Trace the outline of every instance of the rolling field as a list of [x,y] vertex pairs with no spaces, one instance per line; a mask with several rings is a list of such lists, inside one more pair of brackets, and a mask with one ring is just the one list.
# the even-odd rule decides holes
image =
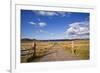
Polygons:
[[[32,44],[35,42],[22,42],[21,45],[21,54],[24,53],[25,53],[25,55],[21,55],[21,61],[22,63],[33,62],[38,62],[53,61],[60,61],[75,60],[88,60],[89,58],[89,49],[90,51],[89,46],[89,40],[73,40],[71,41],[55,41],[57,42],[53,41],[36,41],[36,52],[35,56],[33,56],[34,50],[32,50],[32,46],[33,48]],[[73,43],[71,42],[73,41]],[[23,52],[24,51],[26,52]],[[31,54],[28,54],[29,53]]]

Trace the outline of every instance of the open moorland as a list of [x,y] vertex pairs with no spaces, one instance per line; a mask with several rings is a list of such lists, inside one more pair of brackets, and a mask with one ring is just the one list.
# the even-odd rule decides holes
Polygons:
[[55,61],[64,61],[79,60],[88,60],[90,56],[89,53],[90,50],[89,45],[89,39],[76,39],[72,40],[23,40],[25,41],[21,40],[21,63],[36,62],[40,62]]

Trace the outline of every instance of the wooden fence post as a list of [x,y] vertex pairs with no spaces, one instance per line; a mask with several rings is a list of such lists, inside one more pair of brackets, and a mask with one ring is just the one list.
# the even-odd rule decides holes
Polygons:
[[71,42],[72,49],[71,50],[73,55],[74,53],[74,41]]
[[33,56],[35,57],[36,55],[36,42],[35,40],[33,45],[32,46],[33,51],[34,50]]

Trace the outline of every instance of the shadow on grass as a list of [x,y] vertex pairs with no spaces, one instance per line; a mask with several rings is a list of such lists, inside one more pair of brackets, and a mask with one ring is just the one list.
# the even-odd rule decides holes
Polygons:
[[[37,62],[43,57],[56,52],[57,51],[52,51],[54,52],[47,52],[47,53],[40,56],[37,56],[35,55],[27,59],[27,62]],[[53,46],[52,45],[49,49],[55,46],[57,43],[54,43]],[[48,51],[49,51],[49,50],[48,49]]]
[[43,57],[53,53],[56,53],[56,51],[52,51],[54,52],[50,52],[40,56],[33,56],[27,59],[27,62],[37,62],[38,61]]

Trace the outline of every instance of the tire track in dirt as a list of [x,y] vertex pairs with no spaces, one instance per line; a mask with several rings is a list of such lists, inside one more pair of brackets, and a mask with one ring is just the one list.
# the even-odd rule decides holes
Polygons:
[[74,60],[79,60],[80,58],[76,56],[71,54],[72,53],[66,52],[65,51],[59,44],[54,44],[50,49],[50,51],[49,49],[47,53],[52,53],[47,55],[46,55],[40,58],[39,61],[39,62],[52,61],[61,61]]

